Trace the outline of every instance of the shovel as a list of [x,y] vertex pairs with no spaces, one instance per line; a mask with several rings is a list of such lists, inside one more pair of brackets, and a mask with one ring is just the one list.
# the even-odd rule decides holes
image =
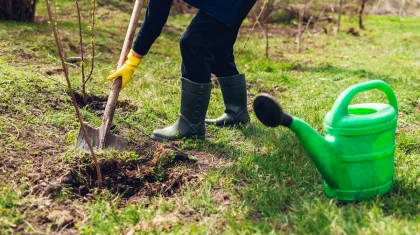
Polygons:
[[[85,139],[82,131],[82,127],[80,128],[76,144],[77,149],[88,151],[89,150],[88,141],[90,142],[94,150],[100,150],[110,148],[120,151],[124,150],[128,143],[128,139],[114,135],[110,131],[111,126],[115,111],[119,94],[122,86],[122,79],[120,77],[114,80],[106,106],[101,126],[97,129],[84,124],[83,124],[87,134],[87,140]],[[120,56],[118,63],[118,69],[124,64],[131,47],[143,4],[143,0],[137,0],[134,7]]]

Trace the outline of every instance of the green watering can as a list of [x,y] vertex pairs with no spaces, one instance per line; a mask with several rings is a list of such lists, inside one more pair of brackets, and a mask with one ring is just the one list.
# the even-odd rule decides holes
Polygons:
[[[391,87],[385,82],[378,80],[373,80],[368,82],[354,85],[345,90],[338,98],[334,104],[331,111],[325,116],[324,123],[325,138],[323,137],[303,120],[283,112],[281,107],[275,99],[267,94],[261,94],[254,101],[253,106],[257,117],[265,126],[276,127],[280,125],[290,128],[298,137],[315,165],[324,179],[324,188],[327,196],[342,201],[363,201],[388,193],[394,185],[394,168],[395,136],[398,118],[398,106],[396,97]],[[374,89],[378,89],[384,92],[388,98],[389,104],[375,103],[369,103],[350,105],[351,101],[358,93],[368,91]]]

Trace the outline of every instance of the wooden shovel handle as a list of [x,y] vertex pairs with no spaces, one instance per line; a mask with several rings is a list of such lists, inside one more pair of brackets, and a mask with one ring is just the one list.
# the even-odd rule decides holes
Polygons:
[[[100,133],[99,148],[102,149],[106,147],[106,138],[111,126],[115,111],[119,94],[121,89],[122,83],[121,77],[119,77],[114,80],[106,106],[101,127],[100,128]],[[128,54],[131,48],[136,30],[138,21],[141,13],[141,9],[143,5],[143,0],[137,0],[134,7],[124,42],[118,63],[117,69],[119,69],[125,62]]]
[[118,68],[119,68],[125,63],[126,59],[127,56],[131,48],[136,30],[139,18],[140,18],[141,10],[143,4],[143,0],[137,0],[134,7],[131,18],[126,35],[123,47],[120,56],[118,64]]

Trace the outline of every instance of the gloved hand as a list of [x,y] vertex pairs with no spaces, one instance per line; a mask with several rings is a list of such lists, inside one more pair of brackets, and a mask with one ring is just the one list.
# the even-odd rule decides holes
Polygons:
[[137,68],[138,68],[142,58],[138,58],[134,56],[131,49],[123,66],[122,66],[116,71],[111,71],[111,75],[109,76],[108,76],[107,80],[112,81],[119,77],[122,77],[122,85],[121,90],[125,87],[127,83],[131,81],[133,74]]

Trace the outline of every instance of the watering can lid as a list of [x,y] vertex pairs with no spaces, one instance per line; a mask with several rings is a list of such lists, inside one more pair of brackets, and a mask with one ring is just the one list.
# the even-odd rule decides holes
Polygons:
[[347,115],[342,116],[340,120],[334,120],[334,113],[330,111],[326,116],[324,120],[324,126],[325,132],[330,133],[345,135],[358,135],[381,132],[396,127],[397,123],[398,116],[396,110],[391,106],[387,104],[373,103],[369,103],[365,104],[358,104],[349,106]]
[[[337,134],[353,135],[357,135],[380,132],[388,129],[395,128],[397,124],[398,114],[398,107],[396,97],[390,86],[385,82],[377,80],[376,80],[354,85],[346,89],[338,98],[334,104],[332,109],[326,116],[324,120],[324,127],[326,132]],[[387,96],[389,104],[377,103],[369,103],[350,105],[351,102],[358,93],[367,91],[374,89],[378,89],[384,92]]]

